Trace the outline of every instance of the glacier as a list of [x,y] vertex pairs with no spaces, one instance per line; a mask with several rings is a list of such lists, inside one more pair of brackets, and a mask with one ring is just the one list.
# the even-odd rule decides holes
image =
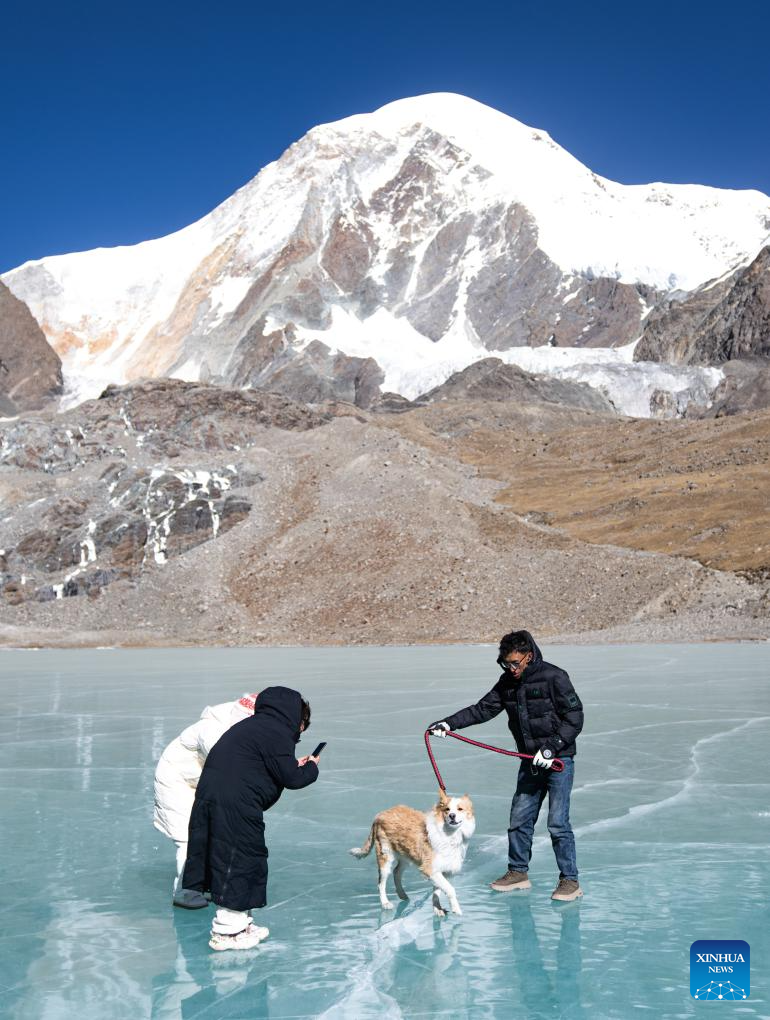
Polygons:
[[[445,382],[452,374],[483,358],[494,357],[530,372],[586,383],[604,392],[621,415],[645,418],[652,417],[651,399],[657,390],[672,394],[676,403],[676,413],[682,415],[691,401],[702,406],[709,406],[712,394],[724,378],[723,370],[715,367],[679,366],[633,361],[633,353],[638,341],[616,348],[575,348],[518,346],[500,350],[486,350],[462,329],[453,329],[439,341],[433,342],[414,329],[406,318],[395,319],[382,308],[364,321],[336,306],[332,311],[332,323],[328,330],[297,329],[297,349],[301,350],[315,339],[327,343],[333,351],[359,357],[373,357],[385,372],[383,390],[397,393],[412,400]],[[268,329],[278,324],[268,322]]]

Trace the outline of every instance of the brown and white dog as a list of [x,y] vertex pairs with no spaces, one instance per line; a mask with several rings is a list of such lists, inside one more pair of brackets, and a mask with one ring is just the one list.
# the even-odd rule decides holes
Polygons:
[[445,791],[439,791],[439,801],[430,811],[423,813],[401,804],[379,813],[374,819],[368,839],[362,847],[350,849],[350,853],[359,859],[367,856],[374,844],[379,874],[379,892],[382,909],[392,909],[393,903],[387,899],[386,882],[392,870],[396,892],[400,899],[408,900],[401,879],[403,866],[407,861],[412,863],[434,884],[433,907],[436,914],[442,917],[446,912],[440,905],[439,890],[448,896],[451,911],[456,914],[462,914],[454,888],[445,876],[459,873],[465,858],[468,841],[475,831],[475,821],[472,802],[468,796],[448,797]]

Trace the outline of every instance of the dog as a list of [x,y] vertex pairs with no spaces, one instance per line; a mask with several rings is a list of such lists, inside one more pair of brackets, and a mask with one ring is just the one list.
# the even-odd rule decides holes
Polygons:
[[392,909],[394,905],[387,897],[386,888],[387,877],[392,873],[397,894],[401,900],[409,899],[402,885],[402,870],[406,862],[412,862],[433,884],[433,910],[438,917],[447,914],[441,905],[438,892],[443,891],[448,898],[452,913],[460,915],[461,911],[454,888],[445,876],[458,874],[464,862],[468,842],[476,829],[472,802],[468,796],[450,797],[440,789],[438,802],[430,811],[423,813],[403,805],[392,807],[376,815],[367,839],[362,847],[350,849],[350,853],[357,858],[364,858],[375,847],[379,876],[378,887],[382,909]]

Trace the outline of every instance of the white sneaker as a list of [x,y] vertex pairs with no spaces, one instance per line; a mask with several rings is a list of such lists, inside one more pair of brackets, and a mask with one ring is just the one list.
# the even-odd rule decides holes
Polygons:
[[255,947],[269,935],[269,930],[265,927],[261,927],[249,924],[247,928],[236,934],[226,935],[212,932],[209,944],[210,948],[219,951],[234,949],[249,949]]

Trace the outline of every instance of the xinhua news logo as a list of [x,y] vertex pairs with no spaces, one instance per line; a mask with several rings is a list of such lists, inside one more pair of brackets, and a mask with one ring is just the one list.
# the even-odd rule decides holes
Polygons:
[[750,994],[750,948],[748,943],[742,940],[700,940],[693,943],[690,950],[690,991],[693,998],[699,1000],[728,1000],[732,1001],[747,999]]

